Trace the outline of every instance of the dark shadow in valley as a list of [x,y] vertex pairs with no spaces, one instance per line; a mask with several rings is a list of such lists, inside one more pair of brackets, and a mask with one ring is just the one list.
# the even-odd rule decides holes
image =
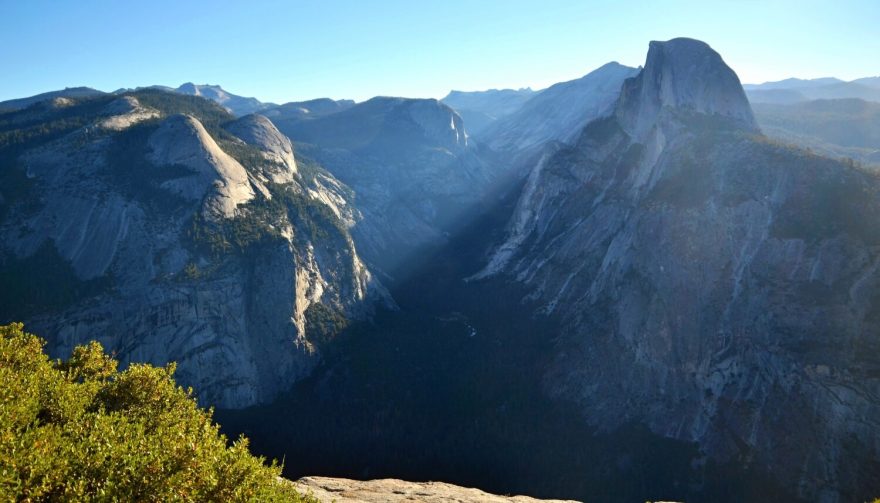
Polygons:
[[248,435],[254,452],[283,460],[285,477],[293,479],[308,475],[336,476],[360,479],[397,478],[412,480],[439,480],[498,493],[603,501],[640,501],[664,499],[695,501],[795,501],[791,496],[778,491],[766,477],[729,466],[702,463],[695,445],[658,437],[639,425],[623,425],[615,432],[596,433],[573,405],[548,399],[543,392],[543,374],[553,353],[556,330],[552,319],[534,317],[535,307],[522,303],[526,293],[518,283],[503,279],[467,283],[463,280],[483,266],[487,244],[500,238],[518,192],[514,187],[438,249],[423,252],[394,275],[403,279],[389,286],[401,309],[379,312],[371,322],[353,325],[335,340],[318,370],[271,405],[235,411],[217,411],[216,416],[228,436]]

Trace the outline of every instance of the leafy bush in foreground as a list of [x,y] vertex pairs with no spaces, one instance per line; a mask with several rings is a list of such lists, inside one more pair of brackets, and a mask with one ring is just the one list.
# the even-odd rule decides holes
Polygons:
[[175,385],[173,363],[164,368],[135,364],[120,373],[115,360],[106,355],[98,342],[76,348],[68,362],[51,361],[43,351],[44,340],[23,331],[21,323],[0,327],[0,501],[276,501],[289,502],[314,501],[295,492],[292,485],[279,479],[280,467],[263,465],[263,459],[250,455],[246,438],[238,440],[230,448],[211,418],[211,412],[199,408],[189,391]]

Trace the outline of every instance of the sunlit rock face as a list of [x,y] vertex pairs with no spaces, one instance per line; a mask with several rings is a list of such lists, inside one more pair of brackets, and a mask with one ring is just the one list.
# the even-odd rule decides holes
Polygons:
[[[109,103],[103,112],[108,116],[98,124],[104,128],[117,131],[121,131],[141,122],[159,117],[159,112],[151,108],[142,106],[136,98],[132,96],[123,96]],[[66,98],[58,98],[56,99],[69,100]]]
[[[23,283],[36,285],[22,290],[30,297],[2,310],[3,321],[24,320],[30,330],[47,338],[50,353],[65,357],[75,346],[96,338],[122,362],[177,363],[178,382],[195,388],[201,403],[222,407],[242,407],[269,401],[311,371],[321,358],[321,345],[313,331],[328,319],[358,319],[369,315],[375,302],[391,302],[360,258],[348,230],[358,214],[342,198],[345,186],[323,171],[306,180],[298,172],[291,143],[264,117],[252,116],[237,120],[206,102],[190,115],[176,114],[176,95],[151,93],[68,102],[62,113],[84,123],[57,137],[0,152],[11,159],[1,175],[19,183],[0,187],[0,275],[17,275]],[[211,133],[198,115],[224,119],[228,134]],[[49,124],[57,113],[40,109]],[[13,113],[32,118],[36,108]],[[148,107],[137,96],[160,104]]]
[[810,501],[859,501],[870,497],[857,491],[880,486],[877,470],[866,468],[880,457],[880,372],[880,301],[875,293],[880,285],[880,235],[878,183],[874,175],[813,154],[770,142],[759,134],[737,77],[715,52],[699,41],[679,39],[651,44],[644,70],[625,83],[612,115],[586,125],[573,147],[555,146],[535,164],[509,226],[508,236],[479,277],[506,274],[530,287],[544,314],[557,317],[565,328],[543,380],[549,393],[582,404],[586,420],[606,431],[633,420],[663,435],[697,442],[706,458],[772,472],[789,490]]
[[208,218],[233,216],[238,206],[247,202],[254,198],[253,188],[249,182],[247,173],[239,162],[221,150],[199,121],[191,116],[177,115],[165,119],[149,140],[150,160],[158,166],[184,166],[192,171],[192,175],[177,178],[161,183],[162,187],[188,200],[199,201],[206,197],[205,211]]
[[225,129],[248,144],[259,147],[263,152],[263,156],[268,162],[261,165],[260,177],[262,181],[269,181],[281,184],[293,182],[296,178],[297,168],[292,145],[289,139],[281,133],[269,119],[259,114],[250,114],[227,125]]

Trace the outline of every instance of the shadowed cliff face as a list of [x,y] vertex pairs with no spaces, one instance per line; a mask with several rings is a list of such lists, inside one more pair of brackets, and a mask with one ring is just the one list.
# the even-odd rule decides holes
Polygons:
[[33,331],[46,335],[52,355],[66,355],[74,346],[97,338],[123,362],[177,363],[180,383],[194,387],[203,403],[236,408],[269,400],[313,369],[334,326],[347,318],[363,318],[371,309],[369,303],[386,295],[360,260],[348,231],[355,214],[343,204],[344,185],[316,167],[304,178],[297,168],[291,143],[264,117],[250,116],[237,120],[207,100],[149,91],[82,101],[70,100],[57,108],[40,105],[0,116],[0,175],[3,179],[0,218],[0,275],[4,283],[2,318],[26,320]]
[[549,393],[580,403],[589,422],[607,431],[628,420],[642,423],[664,436],[696,441],[708,459],[731,460],[771,471],[788,487],[811,501],[848,501],[871,496],[860,492],[880,486],[873,460],[880,456],[878,415],[880,303],[874,293],[880,284],[880,237],[878,180],[871,174],[760,137],[736,75],[704,43],[681,39],[652,43],[643,72],[625,83],[613,116],[588,124],[575,146],[549,153],[534,167],[509,225],[508,237],[479,277],[508,274],[528,286],[544,312],[560,320],[565,329],[544,379]]

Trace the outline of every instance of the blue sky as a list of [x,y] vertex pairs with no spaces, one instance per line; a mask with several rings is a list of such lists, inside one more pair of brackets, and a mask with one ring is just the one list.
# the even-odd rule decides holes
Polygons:
[[442,98],[450,89],[473,90],[510,87],[541,87],[580,76],[611,60],[638,67],[644,60],[649,41],[684,36],[701,39],[713,46],[746,83],[791,77],[837,76],[844,79],[880,75],[880,0],[794,1],[636,1],[404,0],[203,2],[192,0],[135,2],[78,0],[0,0],[0,42],[3,73],[0,77],[0,101],[69,86],[85,85],[105,90],[154,84],[175,85],[186,82],[221,84],[228,91],[269,101],[284,102],[326,96],[361,100],[377,95]]

